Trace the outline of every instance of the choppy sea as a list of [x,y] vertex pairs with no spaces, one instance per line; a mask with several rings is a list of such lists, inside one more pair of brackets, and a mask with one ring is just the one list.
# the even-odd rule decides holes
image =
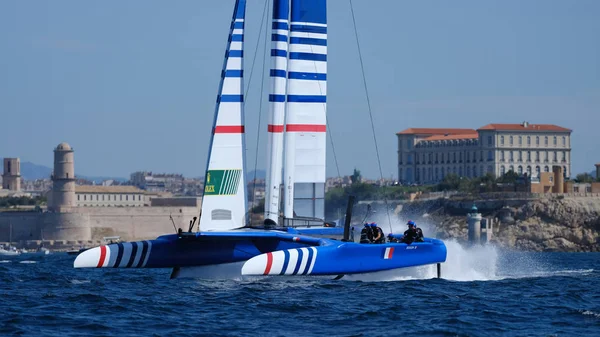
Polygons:
[[0,257],[0,336],[11,336],[334,336],[600,336],[600,253],[524,253],[505,251],[490,246],[464,247],[455,242],[447,242],[448,259],[442,268],[442,279],[436,279],[433,267],[427,267],[343,278],[337,281],[324,278],[293,278],[279,277],[221,280],[169,279],[170,270],[92,269],[76,270],[72,268],[74,257],[61,253],[39,256]]

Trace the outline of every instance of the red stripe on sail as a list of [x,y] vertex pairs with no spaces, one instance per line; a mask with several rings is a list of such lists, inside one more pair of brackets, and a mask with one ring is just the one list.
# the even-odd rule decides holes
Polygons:
[[286,131],[289,132],[326,132],[326,125],[308,124],[287,124],[286,127]]
[[391,259],[393,255],[394,251],[394,247],[390,247],[389,250],[388,259]]
[[268,253],[267,254],[267,264],[263,275],[268,275],[271,269],[273,260],[273,257],[271,252],[270,252]]
[[268,127],[268,132],[277,133],[282,133],[284,129],[283,126],[284,125],[273,125],[269,124]]
[[213,133],[226,133],[230,134],[235,133],[243,133],[245,132],[244,127],[243,125],[233,125],[231,126],[217,126],[213,129]]
[[105,261],[106,255],[106,246],[100,246],[100,258],[97,267],[98,268],[102,267]]

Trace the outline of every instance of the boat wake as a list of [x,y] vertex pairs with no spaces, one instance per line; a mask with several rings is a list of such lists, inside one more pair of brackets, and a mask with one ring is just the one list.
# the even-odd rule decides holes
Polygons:
[[[444,241],[447,248],[447,261],[441,265],[441,277],[446,280],[463,282],[478,281],[495,281],[509,279],[552,277],[583,275],[593,273],[594,269],[559,269],[545,262],[542,256],[526,253],[503,250],[491,244],[477,245],[470,245],[461,243],[453,239]],[[436,265],[416,267],[392,270],[366,274],[352,275],[346,275],[342,280],[373,282],[415,280],[437,278]],[[391,229],[394,233],[403,233],[405,221],[401,222],[392,224]],[[434,233],[434,227],[427,223],[419,224],[425,233]],[[381,224],[386,223],[386,219],[382,218]],[[390,229],[383,224],[382,228]]]

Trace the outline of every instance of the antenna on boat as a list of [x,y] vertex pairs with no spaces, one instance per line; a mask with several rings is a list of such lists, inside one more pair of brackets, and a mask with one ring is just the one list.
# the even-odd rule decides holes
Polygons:
[[191,233],[194,225],[197,219],[197,217],[193,217],[193,220],[190,220],[190,225],[188,231],[189,232]]
[[342,242],[343,241],[349,241],[350,235],[350,228],[352,212],[354,203],[355,197],[354,195],[350,195],[348,199],[347,209],[346,212],[344,229]]
[[178,233],[178,231],[175,224],[171,214],[170,213],[169,217],[172,222],[174,228],[176,233]]

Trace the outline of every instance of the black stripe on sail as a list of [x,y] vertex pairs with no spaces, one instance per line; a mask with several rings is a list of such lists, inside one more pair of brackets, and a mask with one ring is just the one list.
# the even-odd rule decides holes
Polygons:
[[113,268],[115,268],[119,267],[121,261],[123,256],[124,248],[122,243],[118,243],[117,246],[118,252],[116,260],[114,265]]
[[148,251],[148,245],[147,241],[142,241],[142,245],[143,245],[141,256],[139,261],[137,265],[136,264],[136,268],[140,268],[142,265],[145,259],[146,255]]
[[135,259],[135,257],[137,253],[138,242],[133,242],[132,244],[132,248],[130,257],[126,267],[129,268],[131,267]]

